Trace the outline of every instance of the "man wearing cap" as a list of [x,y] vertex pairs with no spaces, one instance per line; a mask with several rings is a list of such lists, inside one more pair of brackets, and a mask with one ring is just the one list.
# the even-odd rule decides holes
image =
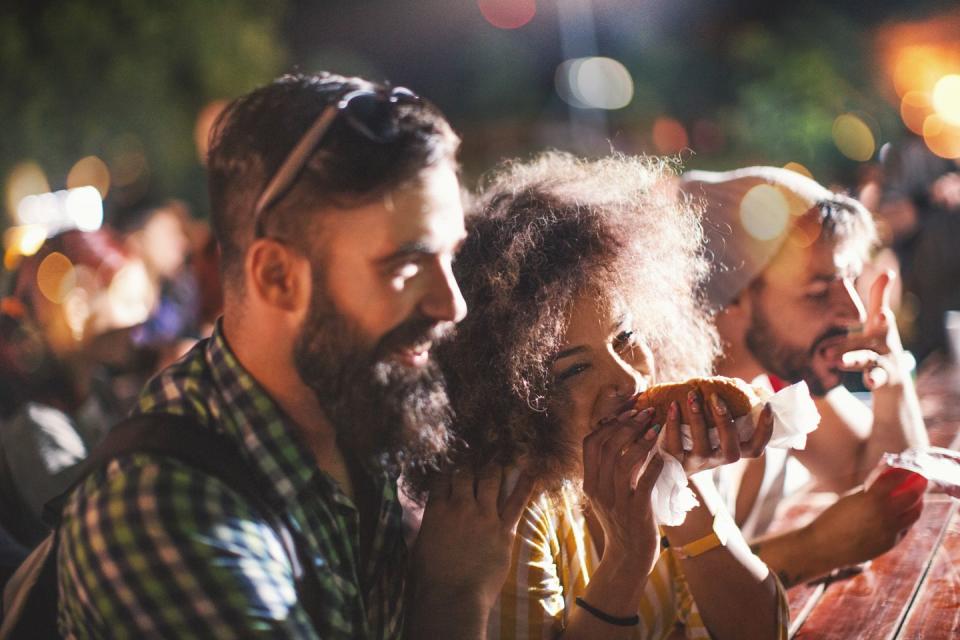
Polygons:
[[[420,538],[436,544],[413,549],[411,587],[397,491],[397,472],[408,465],[430,464],[450,442],[448,396],[430,351],[467,312],[450,264],[466,233],[455,156],[459,141],[437,109],[408,90],[323,73],[285,76],[232,102],[216,121],[208,159],[212,222],[221,249],[225,310],[212,335],[146,385],[137,411],[188,416],[197,426],[223,434],[266,496],[263,500],[302,542],[306,557],[294,564],[266,515],[231,485],[169,457],[144,453],[122,456],[87,477],[64,508],[59,552],[60,632],[75,638],[153,637],[396,638],[405,630],[413,637],[479,637],[508,568],[512,535],[530,489],[524,481],[498,509],[499,473],[488,478],[453,478],[447,492],[433,492]],[[311,593],[300,593],[295,564],[313,581]],[[404,593],[412,595],[404,622]]]
[[[819,429],[810,435],[805,449],[790,453],[813,475],[819,488],[843,493],[862,484],[883,454],[928,443],[909,369],[888,299],[892,273],[883,274],[872,283],[866,306],[853,286],[877,237],[871,215],[858,201],[833,193],[800,173],[773,167],[752,167],[728,172],[689,172],[682,177],[681,190],[704,206],[708,248],[714,264],[707,291],[724,348],[716,373],[770,385],[774,389],[805,380],[823,417]],[[789,587],[839,567],[864,561],[890,549],[920,515],[924,485],[922,478],[889,473],[870,487],[844,496],[807,527],[758,542],[754,549]],[[777,504],[790,486],[792,463],[782,451],[768,451],[763,459],[741,463],[738,474],[719,478],[746,537],[760,537],[769,525]],[[871,390],[872,411],[840,384],[842,371],[862,371],[865,385]]]

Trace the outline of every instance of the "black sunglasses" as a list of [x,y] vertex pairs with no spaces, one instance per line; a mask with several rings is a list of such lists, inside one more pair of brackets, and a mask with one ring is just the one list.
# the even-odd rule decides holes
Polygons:
[[256,238],[263,237],[263,214],[290,189],[311,156],[336,118],[341,115],[352,128],[374,142],[382,144],[395,140],[399,132],[395,118],[390,117],[394,105],[400,103],[420,103],[420,98],[410,90],[403,87],[396,87],[388,92],[365,89],[359,89],[348,92],[337,101],[324,108],[320,114],[286,158],[258,198],[254,211],[254,229]]

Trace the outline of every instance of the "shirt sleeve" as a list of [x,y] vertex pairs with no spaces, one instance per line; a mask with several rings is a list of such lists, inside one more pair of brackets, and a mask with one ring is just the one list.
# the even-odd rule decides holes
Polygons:
[[488,628],[488,639],[519,640],[555,637],[562,628],[565,604],[561,568],[558,563],[560,549],[547,507],[534,500],[525,510],[519,523],[512,554],[510,571],[499,599],[491,613]]
[[241,637],[316,638],[308,616],[298,602],[290,564],[274,531],[256,515],[251,506],[219,480],[174,461],[140,454],[115,460],[105,470],[87,479],[65,508],[58,554],[60,603],[59,622],[63,635],[81,638],[167,637]]

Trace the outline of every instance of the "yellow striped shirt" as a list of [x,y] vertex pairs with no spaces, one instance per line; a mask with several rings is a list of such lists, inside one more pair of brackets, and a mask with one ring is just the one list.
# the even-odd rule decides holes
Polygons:
[[[575,598],[583,595],[599,560],[574,491],[571,487],[564,487],[558,503],[541,494],[527,506],[519,524],[508,578],[489,619],[488,634],[489,639],[519,640],[556,637],[566,626],[567,612],[572,610]],[[658,640],[665,639],[682,627],[683,638],[706,639],[710,637],[688,588],[678,561],[670,551],[663,550],[646,582],[644,594],[638,609],[641,621],[633,637]],[[778,583],[781,606],[781,637],[786,638],[788,616],[784,594]]]

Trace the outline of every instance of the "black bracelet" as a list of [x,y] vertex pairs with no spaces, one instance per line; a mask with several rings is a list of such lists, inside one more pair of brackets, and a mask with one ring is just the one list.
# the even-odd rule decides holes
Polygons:
[[626,617],[619,617],[611,615],[589,604],[582,597],[576,597],[575,600],[576,605],[582,608],[595,617],[602,621],[612,625],[626,627],[639,625],[640,621],[640,616],[636,614]]

